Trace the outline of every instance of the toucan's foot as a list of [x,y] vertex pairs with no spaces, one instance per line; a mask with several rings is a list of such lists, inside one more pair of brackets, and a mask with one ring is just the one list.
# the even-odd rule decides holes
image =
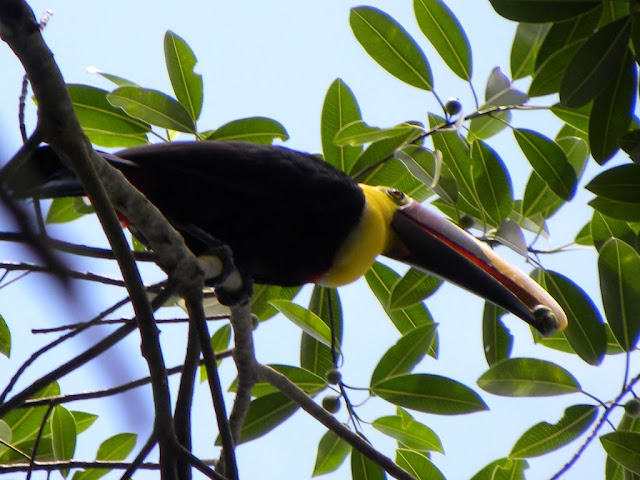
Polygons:
[[219,287],[215,288],[217,298],[220,304],[231,307],[241,305],[248,303],[251,299],[253,291],[253,282],[251,278],[243,275],[242,278],[242,284],[240,288],[231,288]]

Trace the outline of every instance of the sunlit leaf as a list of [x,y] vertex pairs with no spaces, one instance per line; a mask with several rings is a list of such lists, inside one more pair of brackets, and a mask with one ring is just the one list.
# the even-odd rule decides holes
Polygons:
[[[271,364],[269,367],[286,377],[289,381],[297,386],[306,393],[310,395],[314,395],[328,386],[326,380],[318,375],[306,369],[290,365],[285,365]],[[266,395],[278,392],[278,389],[265,381],[259,381],[255,383],[251,394],[255,398],[262,397]],[[229,392],[237,392],[237,378],[231,384],[229,388]]]
[[[70,460],[73,456],[75,450],[77,435],[76,424],[73,415],[66,409],[59,405],[54,408],[50,418],[52,444],[53,448],[54,457],[56,461],[63,461]],[[68,468],[60,471],[60,472],[65,479],[68,474]]]
[[275,139],[285,141],[289,139],[288,133],[282,124],[270,118],[264,117],[250,117],[239,119],[226,123],[210,133],[206,137],[207,140],[230,141],[242,141],[260,144],[268,145],[272,144]]
[[190,133],[195,133],[195,123],[188,111],[179,102],[162,92],[155,90],[128,86],[119,88],[107,95],[107,99],[113,106],[122,108],[129,115],[152,125],[171,130]]
[[425,425],[412,419],[408,420],[400,416],[386,416],[374,420],[371,425],[377,430],[397,440],[403,445],[412,449],[424,451],[435,451],[444,453],[441,441],[434,431]]
[[524,129],[514,129],[514,135],[521,149],[538,175],[544,180],[552,191],[565,200],[570,200],[576,192],[577,179],[576,172],[567,159],[566,155],[560,146],[548,138],[532,130]]
[[635,203],[617,201],[602,197],[598,197],[587,203],[596,210],[604,215],[620,220],[632,222],[640,222],[640,203]]
[[622,431],[617,431],[601,436],[600,440],[604,449],[611,458],[620,464],[625,468],[637,474],[640,474],[640,433],[636,432]]
[[313,477],[329,473],[340,467],[351,450],[351,446],[333,432],[329,430],[323,436],[319,443],[315,464],[312,475]]
[[386,379],[394,376],[411,372],[417,363],[421,361],[431,347],[436,335],[436,324],[428,324],[417,327],[400,338],[382,357],[376,366],[371,377],[370,385],[374,387],[382,381]]
[[618,238],[631,246],[636,246],[638,240],[638,236],[635,231],[628,222],[626,222],[608,217],[596,211],[593,216],[590,224],[592,243],[599,251],[606,241],[612,237]]
[[516,80],[533,74],[539,49],[550,28],[550,24],[541,24],[519,23],[516,32],[514,40],[512,45],[510,61],[512,78]]
[[[332,345],[332,336],[330,328],[315,314],[301,306],[287,300],[272,300],[270,303],[287,318],[312,337],[329,347]],[[336,344],[336,349],[340,346]]]
[[473,183],[476,195],[484,211],[495,224],[501,224],[512,211],[513,196],[511,181],[506,168],[498,154],[487,144],[480,139],[472,143],[471,155],[473,168]]
[[[342,334],[343,326],[342,309],[338,289],[323,287],[316,285],[313,290],[311,298],[309,302],[309,310],[316,314],[331,330],[338,343],[342,343]],[[327,371],[334,368],[334,362],[330,347],[323,344],[307,334],[303,332],[301,340],[300,353],[300,366],[323,377],[325,376]]]
[[372,390],[374,394],[396,405],[419,411],[443,415],[455,415],[472,413],[488,409],[481,397],[468,387],[450,378],[428,374],[408,374],[392,377],[380,382]]
[[527,358],[513,358],[503,360],[493,366],[478,379],[478,386],[487,392],[497,395],[513,397],[527,397],[550,396],[580,392],[581,388],[577,380],[565,369],[553,363],[543,360]]
[[413,450],[403,449],[396,449],[396,463],[411,474],[416,480],[445,480],[445,478],[441,471],[437,468],[425,454]]
[[538,423],[521,435],[509,454],[509,458],[528,458],[543,455],[559,448],[573,441],[588,429],[597,418],[598,407],[591,405],[574,405],[566,409],[562,418],[555,424],[544,422]]
[[201,112],[203,100],[203,84],[202,75],[195,73],[194,68],[197,62],[196,56],[184,39],[169,30],[166,33],[164,39],[164,49],[167,71],[175,94],[178,101],[184,106],[191,116],[195,122],[199,117]]
[[[124,460],[135,447],[137,439],[137,435],[132,433],[121,433],[113,436],[101,443],[96,456],[96,460],[105,461],[119,461]],[[110,469],[92,469],[78,472],[73,476],[73,480],[96,480],[110,472]]]
[[392,310],[409,307],[424,300],[434,293],[444,283],[441,279],[425,273],[415,268],[410,268],[405,275],[393,285],[389,299],[389,309]]
[[351,9],[350,22],[354,35],[370,56],[386,70],[397,78],[415,87],[430,91],[433,84],[431,71],[425,55],[415,41],[402,26],[387,14],[378,9],[371,7],[358,7]]
[[107,99],[108,91],[86,85],[69,84],[67,86],[76,115],[85,133],[93,144],[106,147],[131,147],[148,143],[147,134],[151,129],[148,124],[126,114],[123,110],[112,105]]
[[[597,308],[587,293],[570,279],[556,272],[550,271],[544,271],[544,284],[551,295],[556,299],[567,315],[568,326],[562,333],[567,339],[573,350],[586,362],[592,365],[600,365],[606,351],[606,332],[604,323]],[[537,281],[542,271],[537,269],[532,275]]]
[[[401,334],[405,334],[419,326],[429,324],[433,324],[434,322],[429,312],[423,303],[419,303],[407,308],[392,310],[388,309],[390,292],[400,278],[398,274],[390,268],[376,261],[365,275],[366,281],[390,319]],[[437,337],[428,352],[429,356],[437,357],[438,347]]]
[[11,334],[8,326],[2,315],[0,315],[0,354],[7,356],[5,357],[10,357],[11,349]]
[[640,332],[640,318],[637,314],[640,310],[640,285],[637,281],[640,277],[640,256],[635,249],[619,239],[611,238],[600,249],[598,263],[601,293],[607,320],[616,338],[624,350],[628,352],[635,348]]
[[282,423],[294,413],[299,408],[297,404],[280,392],[276,392],[259,397],[251,402],[240,433],[239,444],[255,439],[267,433]]
[[349,172],[362,150],[360,146],[337,146],[334,141],[336,134],[346,125],[362,119],[357,101],[352,91],[342,79],[338,78],[331,85],[325,97],[321,118],[321,135],[323,156],[326,161],[342,171]]
[[526,460],[518,459],[510,459],[504,458],[493,461],[482,469],[471,478],[471,480],[525,480],[525,470],[529,468],[528,462]]
[[459,77],[465,80],[470,80],[472,75],[471,47],[463,28],[453,13],[442,0],[414,0],[414,10],[419,27],[449,68]]
[[351,454],[351,476],[352,480],[386,480],[386,475],[383,469],[376,463],[367,457],[363,455],[358,451],[354,449]]

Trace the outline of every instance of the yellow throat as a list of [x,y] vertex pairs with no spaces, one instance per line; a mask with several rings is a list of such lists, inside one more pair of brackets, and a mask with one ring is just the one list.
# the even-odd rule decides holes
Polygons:
[[383,253],[391,241],[391,222],[398,206],[388,195],[384,189],[363,184],[359,184],[365,196],[365,205],[359,221],[340,248],[329,271],[320,279],[319,284],[330,287],[335,287],[347,284],[356,280],[366,272],[379,254]]

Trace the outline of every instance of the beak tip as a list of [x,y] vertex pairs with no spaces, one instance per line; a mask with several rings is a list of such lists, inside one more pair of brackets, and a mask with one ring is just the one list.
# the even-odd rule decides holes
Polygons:
[[536,323],[535,327],[543,336],[547,337],[564,328],[566,324],[561,322],[557,315],[552,309],[545,305],[538,305],[532,309],[532,314]]

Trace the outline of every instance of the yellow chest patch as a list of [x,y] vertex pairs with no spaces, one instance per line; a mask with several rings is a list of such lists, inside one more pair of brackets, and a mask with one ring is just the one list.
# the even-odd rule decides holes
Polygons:
[[360,184],[366,199],[365,206],[359,221],[340,248],[330,269],[317,283],[330,287],[336,287],[353,282],[365,273],[373,263],[376,257],[385,251],[390,239],[390,224],[397,207],[384,191],[376,187]]

